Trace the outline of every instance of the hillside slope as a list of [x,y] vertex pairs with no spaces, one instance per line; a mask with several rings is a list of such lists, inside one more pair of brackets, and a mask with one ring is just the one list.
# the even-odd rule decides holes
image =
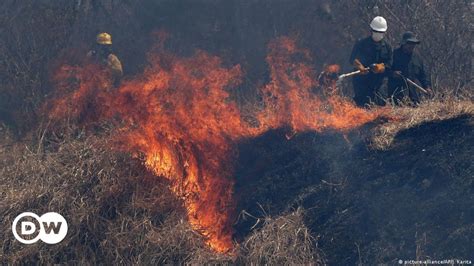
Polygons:
[[[233,256],[215,254],[207,248],[202,238],[191,229],[179,200],[168,190],[166,182],[149,174],[139,160],[109,148],[107,131],[93,137],[77,130],[64,135],[48,134],[40,142],[34,140],[15,142],[3,137],[1,149],[0,195],[1,238],[0,263],[144,263],[237,263],[302,264],[319,261],[339,265],[354,264],[395,263],[400,259],[472,259],[474,180],[474,119],[471,102],[467,107],[437,119],[430,117],[412,124],[413,118],[390,122],[378,121],[344,134],[337,132],[301,132],[287,140],[285,129],[268,132],[258,138],[245,140],[239,146],[235,188],[240,214],[235,224],[235,239],[239,244]],[[70,230],[65,240],[57,245],[36,244],[26,246],[15,241],[11,233],[11,224],[15,216],[24,211],[43,213],[52,209],[58,211],[68,219]],[[380,131],[393,133],[393,139],[380,142]],[[395,110],[412,114],[423,109]],[[385,129],[397,126],[398,132]]]

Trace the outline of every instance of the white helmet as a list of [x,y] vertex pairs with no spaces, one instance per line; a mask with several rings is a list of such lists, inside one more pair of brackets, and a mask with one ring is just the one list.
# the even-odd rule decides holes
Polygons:
[[378,16],[374,18],[370,24],[371,29],[375,31],[382,32],[386,32],[387,28],[387,24],[386,20],[382,17],[380,16]]

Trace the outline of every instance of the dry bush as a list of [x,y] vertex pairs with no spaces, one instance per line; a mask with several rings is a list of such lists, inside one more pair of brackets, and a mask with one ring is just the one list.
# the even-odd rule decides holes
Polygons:
[[[87,0],[77,1],[43,1],[27,0],[21,1],[5,0],[0,3],[0,53],[2,57],[0,64],[0,121],[15,129],[19,133],[24,133],[35,127],[39,116],[38,110],[45,100],[53,91],[49,78],[51,68],[57,63],[58,59],[69,53],[79,53],[75,56],[85,57],[86,52],[81,51],[93,44],[97,33],[103,31],[111,32],[114,36],[115,47],[119,50],[117,54],[122,55],[121,43],[125,45],[130,54],[124,58],[127,63],[126,71],[130,71],[129,64],[142,58],[136,53],[139,49],[144,51],[142,38],[135,36],[140,27],[132,9],[139,9],[142,4],[134,3],[116,3],[110,0],[96,1]],[[126,36],[135,40],[133,47],[129,46],[129,41],[122,41]],[[60,62],[71,64],[74,58],[68,58],[67,62]]]
[[[148,174],[139,162],[122,153],[110,149],[109,137],[87,136],[80,132],[75,132],[74,136],[55,138],[51,135],[44,140],[45,144],[42,149],[30,144],[2,142],[0,182],[2,229],[0,233],[1,245],[0,262],[5,263],[32,263],[51,264],[68,262],[84,264],[111,263],[144,263],[183,263],[192,259],[203,261],[205,254],[210,254],[201,237],[191,230],[185,220],[185,214],[178,201],[168,189],[165,183]],[[69,228],[67,237],[58,245],[48,245],[40,242],[33,245],[23,245],[14,239],[11,230],[11,224],[16,215],[26,211],[31,211],[40,215],[53,210],[63,215],[68,222]]]
[[315,246],[315,241],[309,230],[305,225],[303,219],[303,210],[299,209],[294,212],[289,214],[276,217],[266,217],[262,228],[252,234],[243,242],[241,247],[242,251],[241,259],[244,264],[257,265],[304,265],[323,264],[323,260]]
[[433,0],[429,1],[408,1],[402,4],[394,1],[380,1],[380,12],[387,16],[391,23],[390,32],[393,46],[398,47],[401,39],[401,34],[405,31],[409,30],[417,33],[422,42],[418,50],[424,59],[426,65],[431,70],[433,86],[440,91],[443,88],[449,88],[450,91],[459,92],[471,90],[474,77],[472,58],[474,54],[472,43],[474,36],[472,29],[473,18],[472,14],[474,6],[471,1],[456,0],[452,1]]
[[405,129],[412,128],[427,122],[438,121],[444,120],[464,115],[474,115],[474,102],[468,98],[460,98],[450,95],[452,96],[446,96],[423,101],[416,107],[408,105],[398,106],[392,106],[392,112],[395,119],[389,123],[385,123],[380,125],[374,129],[374,134],[372,138],[372,147],[379,149],[384,150],[389,148],[397,133]]
[[23,132],[30,129],[31,124],[35,124],[37,108],[41,103],[45,95],[49,92],[48,81],[48,64],[53,56],[61,49],[65,47],[68,40],[68,35],[74,15],[74,9],[68,8],[71,4],[58,5],[45,1],[19,1],[4,0],[0,5],[0,53],[3,57],[0,61],[0,95],[0,120],[5,122]]

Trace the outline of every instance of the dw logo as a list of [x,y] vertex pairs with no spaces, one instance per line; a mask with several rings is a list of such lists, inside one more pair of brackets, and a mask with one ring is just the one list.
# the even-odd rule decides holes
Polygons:
[[67,233],[68,229],[67,223],[63,216],[54,212],[49,212],[44,214],[40,217],[32,212],[23,212],[14,219],[12,226],[12,231],[15,238],[20,242],[24,244],[32,244],[36,242],[40,239],[47,244],[54,244],[58,243],[64,239]]

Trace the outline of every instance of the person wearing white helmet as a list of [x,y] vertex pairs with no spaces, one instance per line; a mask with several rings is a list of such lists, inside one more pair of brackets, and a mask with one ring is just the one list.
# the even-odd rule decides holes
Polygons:
[[370,22],[371,35],[365,38],[358,40],[353,47],[350,58],[350,62],[356,69],[361,71],[360,75],[353,77],[354,101],[358,106],[362,107],[372,102],[382,105],[383,101],[375,96],[379,93],[379,91],[385,77],[392,64],[392,48],[388,42],[383,38],[388,28],[386,20],[382,16],[377,16]]

